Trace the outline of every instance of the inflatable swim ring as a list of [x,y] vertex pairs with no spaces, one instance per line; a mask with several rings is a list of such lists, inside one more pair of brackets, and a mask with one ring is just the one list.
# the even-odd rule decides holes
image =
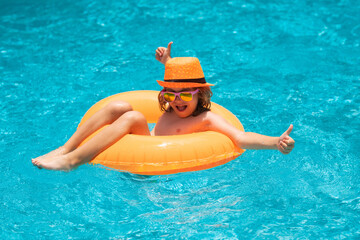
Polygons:
[[[145,136],[129,134],[125,136],[93,159],[89,164],[99,164],[110,168],[142,175],[161,175],[200,170],[211,168],[228,162],[236,158],[242,154],[244,150],[237,148],[230,139],[226,136],[217,132],[208,131],[204,132],[181,135],[169,136]],[[79,126],[83,123],[96,112],[111,102],[120,100],[129,102],[132,106],[134,110],[139,111],[144,114],[148,123],[156,123],[162,113],[159,108],[157,99],[158,91],[133,91],[118,94],[108,97],[98,102],[88,110],[80,122]],[[229,122],[242,131],[245,131],[239,120],[229,111],[218,104],[212,103],[212,111],[222,116]],[[86,142],[101,130],[100,129],[85,140],[82,144]]]

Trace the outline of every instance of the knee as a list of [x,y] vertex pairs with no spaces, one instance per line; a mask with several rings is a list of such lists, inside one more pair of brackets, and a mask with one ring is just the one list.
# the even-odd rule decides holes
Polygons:
[[106,105],[105,109],[112,118],[116,119],[123,115],[123,114],[127,112],[132,111],[132,107],[129,103],[122,101],[116,101],[112,102],[107,105]]
[[117,129],[125,129],[129,132],[126,132],[131,134],[146,135],[150,135],[149,129],[147,123],[145,116],[141,113],[137,111],[129,111],[125,113],[124,113],[120,118],[113,123],[114,124],[119,126],[119,128],[114,128]]
[[144,115],[141,113],[137,111],[127,111],[123,116],[123,118],[135,125],[142,124],[147,124],[147,121]]

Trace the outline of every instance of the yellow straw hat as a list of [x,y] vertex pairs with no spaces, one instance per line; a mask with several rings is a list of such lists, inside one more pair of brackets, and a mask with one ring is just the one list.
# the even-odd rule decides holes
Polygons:
[[158,84],[163,87],[172,88],[186,88],[203,87],[214,86],[214,85],[206,82],[200,63],[198,59],[194,57],[176,57],[178,58],[173,58],[167,61],[165,65],[165,70],[164,81],[157,80]]

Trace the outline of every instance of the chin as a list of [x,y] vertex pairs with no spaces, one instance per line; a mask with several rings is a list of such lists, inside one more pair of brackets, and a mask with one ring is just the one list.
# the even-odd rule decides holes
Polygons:
[[192,113],[187,113],[189,114],[185,113],[176,113],[178,117],[182,118],[186,118],[192,115]]

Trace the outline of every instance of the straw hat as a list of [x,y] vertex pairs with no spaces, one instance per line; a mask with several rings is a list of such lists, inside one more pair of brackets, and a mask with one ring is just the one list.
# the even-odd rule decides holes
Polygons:
[[178,58],[173,58],[167,61],[165,65],[165,70],[164,81],[157,80],[158,84],[163,87],[174,88],[188,88],[203,87],[214,86],[214,85],[206,82],[200,63],[198,59],[194,57],[176,57]]

